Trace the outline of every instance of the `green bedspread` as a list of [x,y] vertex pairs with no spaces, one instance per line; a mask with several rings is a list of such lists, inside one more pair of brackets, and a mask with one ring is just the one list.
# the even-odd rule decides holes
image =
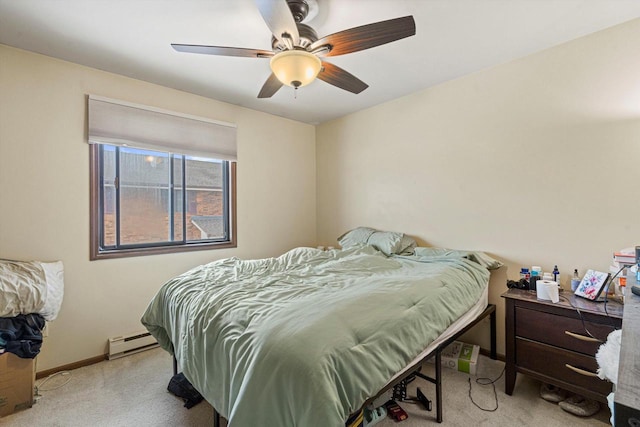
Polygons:
[[296,248],[276,258],[256,260],[225,259],[195,268],[165,283],[142,316],[142,322],[165,349],[175,355],[186,377],[233,427],[320,427],[343,426],[347,417],[378,391],[454,321],[472,307],[488,284],[489,271],[466,258],[436,256],[388,257],[369,246],[326,252],[310,248]]

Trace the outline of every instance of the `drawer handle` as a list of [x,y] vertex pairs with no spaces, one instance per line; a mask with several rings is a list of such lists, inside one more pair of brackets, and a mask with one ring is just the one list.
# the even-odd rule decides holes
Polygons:
[[590,342],[595,342],[601,343],[605,342],[595,338],[594,338],[583,335],[570,332],[565,330],[565,334],[569,335],[570,336],[579,340]]
[[577,373],[586,376],[593,377],[597,377],[599,376],[595,373],[575,367],[569,364],[565,364],[566,367]]

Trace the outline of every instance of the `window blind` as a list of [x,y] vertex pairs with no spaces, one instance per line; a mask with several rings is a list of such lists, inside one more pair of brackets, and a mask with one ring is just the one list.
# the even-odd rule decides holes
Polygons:
[[88,100],[88,143],[93,144],[109,144],[177,153],[193,156],[204,157],[233,161],[237,161],[236,125],[200,117],[177,113],[160,109],[89,95]]

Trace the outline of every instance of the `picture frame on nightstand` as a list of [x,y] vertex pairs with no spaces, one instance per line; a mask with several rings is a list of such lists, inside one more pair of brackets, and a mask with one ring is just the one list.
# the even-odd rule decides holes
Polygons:
[[605,288],[609,280],[610,274],[593,270],[588,270],[575,291],[575,295],[593,301],[599,300],[598,299]]

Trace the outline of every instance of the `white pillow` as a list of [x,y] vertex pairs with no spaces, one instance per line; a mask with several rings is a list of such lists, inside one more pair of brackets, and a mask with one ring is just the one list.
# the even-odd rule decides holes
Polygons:
[[64,269],[63,264],[60,260],[56,262],[48,263],[40,263],[43,269],[45,274],[47,294],[45,299],[45,303],[39,313],[48,321],[53,321],[57,316],[62,304],[64,293]]
[[43,269],[38,262],[26,262],[0,261],[0,317],[14,317],[20,314],[36,313],[43,307],[46,294],[45,278]]
[[37,261],[4,261],[0,262],[0,317],[14,317],[20,314],[27,314],[36,313],[40,314],[47,320],[52,320],[57,317],[62,301],[64,289],[63,280],[63,262],[44,263]]

